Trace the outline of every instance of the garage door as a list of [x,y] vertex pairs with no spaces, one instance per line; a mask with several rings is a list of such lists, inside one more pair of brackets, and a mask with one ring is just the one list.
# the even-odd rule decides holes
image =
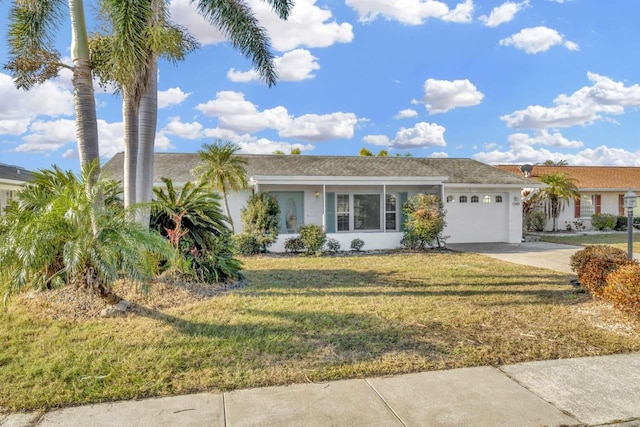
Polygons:
[[451,237],[447,241],[451,243],[496,242],[508,242],[508,193],[486,193],[450,193],[445,195],[445,204],[447,225],[444,234]]

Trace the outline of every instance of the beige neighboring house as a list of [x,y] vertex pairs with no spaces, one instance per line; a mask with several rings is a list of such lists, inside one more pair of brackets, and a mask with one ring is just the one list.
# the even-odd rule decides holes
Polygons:
[[[640,196],[640,167],[588,166],[555,166],[533,165],[530,172],[521,172],[521,166],[515,165],[498,165],[497,168],[507,171],[519,176],[528,176],[536,181],[540,176],[558,173],[564,173],[573,178],[580,194],[579,200],[571,200],[558,219],[558,228],[563,229],[570,223],[574,229],[573,221],[580,220],[588,230],[592,229],[591,224],[591,215],[598,213],[604,213],[622,216],[627,216],[624,206],[624,194],[630,190]],[[634,217],[640,216],[640,208],[635,208]],[[552,228],[551,220],[547,225],[548,230]]]
[[[392,249],[400,246],[405,218],[401,205],[411,197],[420,193],[439,195],[444,201],[447,225],[443,235],[449,236],[448,243],[475,242],[501,242],[520,243],[522,238],[522,211],[520,201],[522,188],[541,186],[533,180],[512,174],[471,159],[396,157],[281,155],[238,155],[246,160],[246,168],[250,189],[229,195],[230,210],[237,232],[241,232],[240,212],[253,192],[268,192],[276,197],[281,209],[279,240],[269,249],[276,252],[284,250],[284,241],[296,234],[302,224],[316,224],[324,226],[328,238],[338,239],[342,248],[348,249],[352,240],[357,237],[365,241],[365,249]],[[196,182],[196,177],[191,173],[199,161],[198,154],[155,153],[154,184],[162,185],[161,178],[170,178],[178,189],[188,181]],[[124,154],[118,153],[102,169],[116,179],[122,180]]]
[[17,191],[19,191],[25,183],[31,179],[31,172],[19,166],[0,164],[0,216],[4,215],[5,208],[15,195]]

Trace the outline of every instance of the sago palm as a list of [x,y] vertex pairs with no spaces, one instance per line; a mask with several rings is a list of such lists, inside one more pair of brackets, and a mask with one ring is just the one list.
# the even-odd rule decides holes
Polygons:
[[[110,296],[112,284],[119,278],[125,277],[142,284],[150,279],[154,273],[159,259],[174,260],[175,253],[162,236],[133,222],[115,200],[117,186],[111,181],[100,179],[93,164],[92,168],[85,168],[80,177],[56,168],[33,173],[33,180],[20,191],[2,221],[4,233],[0,237],[0,257],[3,261],[3,267],[0,273],[0,286],[6,297],[12,292],[27,286],[43,289],[69,284],[88,289],[100,296]],[[109,203],[96,203],[104,198]]]
[[228,190],[235,191],[239,191],[247,188],[248,184],[245,170],[246,160],[236,155],[239,147],[228,141],[217,140],[214,144],[204,144],[203,149],[198,152],[200,160],[199,165],[194,169],[194,173],[199,177],[200,181],[222,194],[224,203],[225,213],[229,219],[232,232],[235,233],[233,222],[229,210],[227,194]]

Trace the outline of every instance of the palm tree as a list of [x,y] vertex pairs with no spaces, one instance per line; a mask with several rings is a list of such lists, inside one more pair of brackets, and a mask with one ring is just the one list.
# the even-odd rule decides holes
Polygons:
[[68,13],[71,23],[71,45],[70,50],[73,66],[61,63],[60,54],[53,46],[54,34],[67,14],[63,11],[65,0],[17,0],[12,3],[9,21],[9,63],[4,67],[10,70],[18,88],[28,90],[35,85],[57,76],[60,69],[67,68],[73,71],[74,100],[76,116],[76,135],[81,166],[98,174],[99,169],[89,167],[95,161],[99,159],[99,151],[97,121],[84,10],[83,0],[68,0]]
[[547,187],[540,189],[533,198],[542,203],[546,217],[553,220],[552,231],[557,231],[557,219],[568,203],[568,200],[579,198],[579,191],[575,184],[575,180],[565,173],[552,173],[554,174],[543,175],[538,178],[542,183],[547,184]]
[[235,155],[239,147],[228,141],[217,140],[214,144],[204,144],[203,149],[198,152],[200,159],[200,164],[194,169],[194,173],[198,176],[201,182],[206,184],[211,188],[222,193],[224,203],[225,213],[229,219],[231,227],[231,231],[235,234],[233,222],[228,205],[227,193],[229,190],[234,191],[239,191],[248,187],[245,168],[246,160]]
[[[3,267],[0,273],[0,289],[4,291],[6,297],[12,292],[29,285],[43,289],[69,284],[88,289],[100,296],[110,297],[112,284],[123,275],[137,282],[146,282],[154,274],[158,259],[173,260],[175,253],[165,239],[156,232],[143,227],[128,218],[125,211],[116,203],[117,183],[100,178],[96,172],[97,162],[88,169],[84,169],[80,177],[56,168],[32,173],[33,179],[18,193],[15,201],[2,219],[4,232],[0,237],[0,257],[3,261]],[[96,204],[97,199],[108,201]],[[95,219],[95,229],[91,221]]]

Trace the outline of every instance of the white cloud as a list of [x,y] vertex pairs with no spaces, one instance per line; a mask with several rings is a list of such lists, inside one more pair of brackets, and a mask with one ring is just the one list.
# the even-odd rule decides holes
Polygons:
[[520,3],[510,1],[506,2],[501,5],[494,8],[488,16],[484,15],[480,16],[479,19],[485,26],[492,27],[496,27],[504,23],[510,22],[518,12],[529,5],[529,1],[526,0]]
[[404,109],[400,111],[394,116],[397,119],[410,118],[418,116],[418,114],[415,110],[411,109]]
[[78,159],[79,157],[78,153],[76,149],[67,149],[61,156],[62,158],[67,159]]
[[191,140],[202,138],[203,134],[202,133],[203,127],[200,123],[196,122],[187,123],[181,122],[179,117],[171,117],[169,123],[161,130],[165,134],[181,137],[179,138]]
[[559,34],[556,30],[542,26],[537,27],[526,28],[515,34],[499,41],[500,45],[513,46],[530,54],[534,54],[546,51],[556,45],[564,43],[565,47],[570,50],[578,50],[578,45],[574,42],[566,41],[563,35]]
[[171,88],[164,91],[158,91],[158,110],[172,105],[179,105],[191,95],[191,93],[186,93],[182,91],[179,87],[174,87],[176,88]]
[[472,157],[479,161],[491,164],[508,164],[541,163],[547,160],[558,161],[563,160],[567,161],[569,165],[580,166],[640,166],[640,150],[634,152],[623,149],[600,146],[594,149],[588,148],[574,154],[570,154],[559,152],[552,152],[545,148],[536,149],[529,145],[513,146],[507,151],[493,150],[495,151],[477,153]]
[[584,146],[583,141],[571,140],[567,139],[560,132],[551,133],[547,130],[543,130],[538,132],[533,136],[523,133],[518,133],[510,135],[508,139],[510,144],[512,147],[526,145],[532,146],[533,145],[542,145],[563,148],[579,148]]
[[29,91],[20,90],[16,89],[10,76],[0,72],[0,134],[11,135],[19,135],[27,131],[29,124],[38,117],[44,116],[51,117],[72,116],[74,112],[73,94],[53,81],[48,81],[41,85],[35,87]]
[[[297,0],[287,21],[281,20],[271,9],[267,2],[263,2],[259,0],[249,0],[248,2],[262,26],[266,28],[271,39],[273,48],[280,51],[288,51],[300,46],[313,47],[327,47],[337,43],[347,43],[353,41],[353,33],[351,23],[338,23],[333,20],[331,10],[321,8],[315,5],[315,0]],[[225,41],[227,38],[200,16],[189,0],[172,0],[170,7],[172,18],[178,23],[186,27],[203,45],[216,44]]]
[[290,137],[308,141],[321,141],[336,138],[353,138],[354,129],[358,122],[358,118],[352,113],[338,112],[322,115],[314,114],[308,114],[297,117],[290,116],[285,107],[279,106],[265,110],[259,111],[256,105],[245,99],[243,92],[223,91],[217,93],[215,99],[196,106],[196,109],[208,116],[217,117],[219,127],[237,132],[251,133],[266,129],[275,129],[281,137]]
[[425,95],[422,99],[426,106],[426,108],[430,114],[443,113],[455,108],[460,107],[472,106],[480,104],[484,96],[468,79],[449,81],[443,80],[427,79],[424,84]]
[[355,125],[359,122],[356,115],[352,113],[338,112],[324,115],[312,114],[307,114],[293,119],[286,128],[279,129],[279,135],[283,137],[290,137],[302,140],[316,142],[337,138],[343,138],[348,139],[353,138]]
[[449,156],[447,152],[435,152],[430,155],[431,158],[448,158]]
[[[307,49],[296,49],[286,53],[281,57],[275,57],[274,62],[278,71],[280,81],[300,81],[310,79],[316,77],[312,72],[321,68],[317,62],[317,58],[312,55]],[[231,81],[238,82],[246,82],[260,80],[258,72],[254,69],[245,72],[237,71],[233,68],[228,71],[227,76]]]
[[363,138],[364,142],[375,145],[380,146],[387,146],[387,147],[391,145],[391,142],[389,138],[385,135],[368,135]]
[[42,153],[47,153],[56,151],[67,144],[76,140],[75,129],[75,121],[67,119],[60,119],[52,121],[34,121],[29,128],[30,133],[22,138],[24,142],[15,148],[15,152]]
[[363,138],[363,141],[375,145],[382,145],[391,148],[402,149],[437,146],[447,146],[443,136],[446,129],[442,126],[434,123],[419,122],[413,128],[406,128],[402,127],[396,134],[395,138],[391,141],[386,135],[368,135]]
[[292,144],[285,142],[278,142],[269,140],[264,138],[248,141],[244,140],[237,143],[240,148],[240,152],[246,154],[272,154],[276,151],[280,151],[284,153],[290,153],[292,149],[299,149],[303,152],[311,152],[315,147],[310,144]]
[[568,127],[578,125],[587,125],[606,118],[602,114],[613,114],[618,115],[624,113],[625,107],[635,107],[640,106],[640,85],[625,86],[623,82],[616,82],[608,77],[589,72],[586,77],[592,82],[592,86],[586,86],[569,95],[562,94],[554,99],[554,107],[545,107],[536,105],[502,116],[501,120],[505,121],[508,127],[513,128],[544,129]]
[[381,0],[346,0],[346,4],[356,10],[359,16],[359,20],[363,22],[370,22],[381,16],[390,20],[395,20],[408,25],[420,25],[426,20],[430,18],[452,22],[467,23],[472,21],[474,5],[472,0],[466,0],[456,5],[455,9],[450,9],[447,4],[441,1],[433,0],[397,0],[393,1]]

